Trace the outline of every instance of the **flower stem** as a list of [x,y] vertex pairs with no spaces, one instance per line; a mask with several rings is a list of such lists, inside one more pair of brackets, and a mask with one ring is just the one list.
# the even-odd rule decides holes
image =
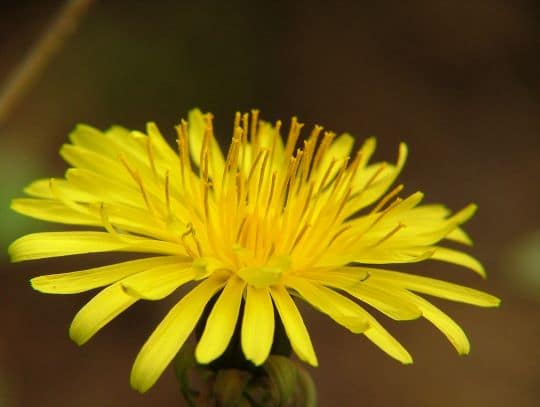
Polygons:
[[88,9],[94,0],[67,0],[56,16],[46,29],[41,37],[29,51],[25,57],[8,77],[0,94],[0,124],[4,123],[8,116],[16,106],[45,67],[55,53],[67,38],[74,30],[78,22]]

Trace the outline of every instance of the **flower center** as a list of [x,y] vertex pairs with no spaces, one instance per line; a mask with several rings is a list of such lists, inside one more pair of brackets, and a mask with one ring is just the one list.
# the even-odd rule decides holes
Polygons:
[[236,272],[237,275],[249,284],[255,287],[260,288],[266,287],[279,282],[284,272],[288,271],[290,264],[290,258],[287,256],[272,257],[267,264],[262,266],[249,266],[240,268]]

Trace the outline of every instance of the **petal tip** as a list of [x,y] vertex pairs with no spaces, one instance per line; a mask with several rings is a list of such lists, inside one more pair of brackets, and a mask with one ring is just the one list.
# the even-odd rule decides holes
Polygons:
[[82,346],[83,345],[87,342],[88,338],[84,338],[78,331],[78,329],[73,328],[72,324],[69,329],[69,336],[73,342],[75,342],[78,346]]
[[44,279],[43,276],[38,276],[40,277],[31,278],[29,282],[31,287],[35,290],[41,292],[43,292],[43,284],[42,284]]
[[401,360],[401,363],[404,365],[412,365],[414,362],[412,356],[408,355],[408,357],[403,360]]
[[216,358],[211,356],[208,352],[204,352],[202,349],[199,341],[199,343],[196,347],[195,352],[195,358],[198,363],[204,365],[206,365],[210,363],[216,359]]
[[145,393],[152,387],[154,383],[147,380],[145,380],[136,373],[135,372],[135,366],[134,366],[131,372],[130,377],[130,384],[131,388],[141,394]]
[[21,242],[23,242],[26,236],[22,236],[14,241],[8,246],[7,251],[9,257],[11,262],[13,263],[20,262],[25,260],[24,255],[20,252],[19,247]]

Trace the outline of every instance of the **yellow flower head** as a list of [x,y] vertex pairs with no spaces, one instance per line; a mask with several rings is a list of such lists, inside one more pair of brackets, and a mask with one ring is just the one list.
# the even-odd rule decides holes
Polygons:
[[131,385],[142,393],[153,385],[195,328],[209,300],[217,295],[194,353],[198,362],[208,364],[224,353],[241,317],[241,347],[246,359],[257,365],[264,363],[271,351],[277,313],[296,356],[314,366],[318,363],[309,335],[293,297],[300,298],[354,333],[363,333],[384,352],[403,363],[412,363],[411,355],[352,297],[373,307],[394,320],[410,320],[423,316],[441,330],[461,355],[469,352],[469,343],[461,328],[448,316],[416,293],[425,294],[485,307],[498,306],[499,300],[489,294],[435,279],[378,268],[372,265],[416,262],[431,259],[458,264],[484,275],[481,263],[464,253],[438,245],[446,239],[469,245],[471,240],[459,226],[470,218],[477,207],[470,205],[453,215],[442,205],[420,205],[423,195],[419,192],[400,199],[403,186],[391,187],[405,163],[407,148],[401,143],[397,163],[369,163],[376,141],[368,138],[352,157],[354,138],[346,133],[338,137],[316,125],[300,149],[296,148],[302,126],[294,117],[284,144],[280,135],[281,121],[273,125],[258,119],[258,112],[236,116],[231,144],[225,158],[214,136],[211,116],[194,109],[178,128],[177,152],[169,146],[153,123],[148,124],[146,134],[114,127],[105,132],[79,125],[70,136],[71,143],[63,146],[60,154],[71,166],[64,179],[37,180],[24,190],[31,198],[14,199],[12,209],[23,214],[48,221],[99,228],[95,230],[37,233],[18,238],[9,248],[13,262],[68,255],[114,251],[146,253],[152,256],[90,269],[33,278],[32,287],[42,292],[60,294],[75,293],[105,287],[77,313],[70,327],[70,336],[80,345],[89,340],[95,333],[138,300],[159,300],[174,293],[180,286],[193,281],[195,286],[172,308],[140,350],[131,373]]

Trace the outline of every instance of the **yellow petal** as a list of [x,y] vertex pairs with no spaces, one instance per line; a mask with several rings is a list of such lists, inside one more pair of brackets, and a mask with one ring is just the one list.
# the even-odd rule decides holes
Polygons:
[[200,165],[200,155],[202,148],[206,125],[204,114],[198,109],[191,109],[188,114],[188,122],[189,126],[188,130],[189,142],[189,147],[192,160],[198,168]]
[[60,152],[61,156],[70,164],[77,168],[83,168],[110,178],[119,180],[124,183],[129,179],[131,182],[131,177],[126,168],[117,160],[112,159],[90,150],[77,146],[66,144],[62,146]]
[[427,222],[423,219],[417,217],[417,207],[403,213],[400,210],[402,205],[399,205],[394,212],[388,218],[386,222],[379,222],[388,229],[382,233],[388,233],[397,223],[401,223],[406,226],[381,245],[388,248],[419,246],[428,246],[436,243],[446,237],[462,223],[468,220],[473,215],[476,210],[476,205],[470,205],[458,212],[448,219],[433,219]]
[[460,228],[456,228],[446,236],[446,239],[450,240],[470,246],[473,244],[472,240],[469,236],[464,230]]
[[360,333],[365,331],[369,326],[364,310],[357,304],[333,290],[323,286],[319,286],[304,279],[290,277],[284,282],[287,286],[297,291],[300,296],[317,309],[331,317],[334,320],[354,333]]
[[131,275],[159,266],[175,264],[174,265],[182,264],[186,258],[173,256],[161,256],[157,257],[128,261],[121,263],[100,267],[66,273],[55,274],[40,276],[32,279],[31,282],[33,288],[41,292],[59,294],[72,294],[86,291],[111,284]]
[[178,156],[163,137],[156,124],[152,122],[147,124],[147,134],[150,139],[152,144],[152,148],[156,150],[157,156],[161,158],[161,160],[169,166],[171,171],[178,169],[180,164]]
[[274,336],[274,313],[273,306],[269,292],[267,288],[258,288],[248,285],[241,331],[241,338],[242,348],[246,359],[251,361],[258,366],[265,362],[270,353]]
[[390,356],[404,364],[408,364],[412,363],[412,358],[408,351],[384,328],[372,317],[369,320],[370,328],[366,331],[364,333],[368,338],[382,350]]
[[458,251],[442,247],[435,247],[435,251],[431,257],[433,259],[451,263],[466,267],[470,269],[478,274],[485,279],[486,274],[483,266],[478,260],[471,256],[463,252]]
[[302,277],[318,283],[337,288],[353,286],[359,284],[368,278],[370,274],[368,269],[357,267],[340,267],[329,269],[331,268],[311,269],[301,274]]
[[116,251],[154,253],[177,255],[185,254],[183,250],[179,245],[166,242],[134,236],[122,235],[115,235],[105,232],[79,231],[81,232],[45,232],[26,235],[13,242],[8,249],[12,261],[15,262],[52,257],[80,254]]
[[359,150],[361,157],[360,168],[366,167],[365,166],[371,158],[376,148],[376,139],[373,137],[368,137],[363,143]]
[[72,200],[86,202],[92,200],[93,196],[72,186],[64,179],[48,178],[34,181],[23,190],[28,195],[33,197],[49,199],[60,199],[53,192],[51,185],[52,181],[56,190],[60,192],[62,196],[69,196]]
[[116,152],[109,140],[103,132],[90,126],[83,124],[78,124],[75,128],[69,135],[69,138],[73,144],[111,158],[115,158]]
[[[99,203],[91,208],[98,214],[101,220],[103,209],[109,221],[115,228],[138,235],[149,237],[159,240],[171,242],[179,242],[179,230],[185,231],[184,223],[177,219],[175,226],[169,224],[165,227],[162,221],[149,215],[147,210],[119,204],[103,204]],[[173,220],[174,214],[171,218]]]
[[77,313],[72,322],[69,331],[70,336],[78,345],[82,345],[87,341],[104,326],[134,303],[138,300],[137,299],[125,293],[120,284],[116,283],[104,289],[94,297]]
[[396,286],[405,288],[409,290],[431,295],[449,300],[485,307],[492,307],[500,305],[500,300],[494,296],[481,291],[451,283],[431,278],[393,271],[374,269],[369,269],[372,280],[392,286]]
[[311,270],[301,275],[305,278],[319,283],[329,287],[340,289],[372,306],[395,320],[408,320],[415,319],[421,316],[421,313],[417,307],[409,301],[402,297],[381,289],[367,285],[370,274],[368,271],[359,267],[341,267],[341,268],[330,270]]
[[113,126],[105,132],[105,134],[109,142],[113,146],[110,150],[114,151],[114,158],[118,157],[119,152],[120,153],[124,154],[127,159],[137,161],[143,163],[148,164],[146,146],[144,140],[147,136],[137,131],[131,131],[119,126]]
[[310,337],[301,315],[289,294],[283,286],[275,286],[271,288],[271,293],[274,303],[282,321],[287,335],[290,341],[292,348],[301,360],[305,361],[313,366],[317,366],[318,362]]
[[343,159],[349,157],[355,141],[354,137],[347,133],[343,133],[334,140],[330,146],[326,155],[331,159],[334,158],[337,160]]
[[206,305],[211,298],[225,283],[222,279],[209,278],[203,281],[180,300],[169,312],[145,343],[139,353],[133,365],[130,377],[130,382],[132,387],[142,393],[146,392],[157,380],[185,342],[197,323]]
[[[349,262],[355,262],[367,264],[408,263],[419,262],[427,259],[431,257],[435,250],[429,247],[415,247],[393,248],[381,247],[364,248],[353,254],[353,256]],[[323,258],[319,265],[324,266],[328,263],[331,258],[327,260]]]
[[[200,168],[200,161],[204,138],[207,125],[204,114],[198,109],[193,109],[188,113],[189,129],[189,146],[192,159],[196,166]],[[212,134],[210,139],[209,152],[208,150],[209,158],[209,169],[208,167],[210,177],[218,181],[224,169],[224,165],[225,161],[220,147]]]
[[234,332],[238,317],[242,296],[245,286],[245,282],[239,278],[231,277],[215,304],[206,322],[205,328],[195,350],[195,356],[198,362],[204,364],[208,364],[220,356],[226,349]]
[[[286,159],[284,155],[284,147],[283,140],[274,126],[270,123],[263,121],[259,121],[257,135],[257,144],[259,148],[266,148],[272,150],[271,157],[271,170],[280,171]],[[251,142],[254,147],[256,142]]]
[[82,212],[66,206],[64,203],[56,200],[27,198],[12,199],[11,209],[21,214],[41,220],[66,224],[73,224],[93,226],[101,226],[101,222],[99,218],[87,212]]
[[460,355],[465,355],[469,353],[470,349],[470,344],[466,335],[459,325],[446,314],[429,302],[419,296],[409,292],[404,292],[401,294],[409,296],[411,302],[413,302],[421,309],[423,316],[439,329],[448,339],[452,344]]
[[344,133],[338,137],[332,142],[327,151],[322,157],[319,166],[321,171],[319,179],[321,178],[327,170],[331,162],[335,161],[337,163],[328,174],[327,179],[330,180],[335,176],[346,159],[350,157],[352,148],[354,144],[355,140],[350,134]]
[[[406,161],[408,150],[405,143],[401,143],[399,147],[398,158],[396,165],[384,164],[380,163],[369,166],[364,170],[358,172],[355,178],[355,188],[352,193],[360,193],[361,199],[357,200],[351,211],[353,213],[373,203],[383,195],[394,182],[401,171]],[[372,183],[368,184],[372,177],[380,171],[379,175],[374,179]],[[384,166],[383,170],[380,170],[382,164]]]
[[123,249],[127,244],[110,234],[105,232],[93,232],[83,231],[81,232],[49,232],[37,233],[26,235],[18,239],[11,244],[8,250],[12,261],[16,262],[21,261],[77,254],[85,253],[104,252]]
[[[375,344],[392,357],[405,364],[412,363],[412,358],[405,348],[387,331],[378,323],[376,319],[360,306],[356,306],[360,309],[356,311],[361,313],[363,320],[367,322],[368,328],[363,333]],[[334,271],[329,271],[328,273],[336,276],[329,280],[342,286],[351,286],[351,284],[362,284],[360,277],[369,279],[369,274],[361,270],[352,267],[345,269],[341,269]],[[412,301],[410,301],[401,301],[407,303],[410,310]],[[317,297],[312,300],[317,302]],[[396,294],[392,297],[398,297]],[[387,304],[385,307],[388,308]]]
[[[143,196],[138,188],[130,178],[125,182],[107,176],[101,175],[86,169],[76,168],[67,170],[66,177],[70,185],[79,190],[84,191],[88,193],[89,199],[81,200],[84,202],[102,202],[119,204],[119,203],[138,208],[147,208]],[[67,195],[67,199],[78,200],[76,196]]]
[[190,263],[180,263],[176,262],[173,264],[168,264],[155,267],[132,275],[124,279],[120,282],[125,291],[129,294],[137,298],[151,300],[158,300],[164,298],[169,295],[179,287],[184,284],[194,279],[196,272],[191,267]]
[[351,287],[343,287],[344,290],[356,298],[370,305],[394,320],[410,320],[419,318],[422,315],[419,309],[412,303],[405,298],[365,284],[361,283]]

